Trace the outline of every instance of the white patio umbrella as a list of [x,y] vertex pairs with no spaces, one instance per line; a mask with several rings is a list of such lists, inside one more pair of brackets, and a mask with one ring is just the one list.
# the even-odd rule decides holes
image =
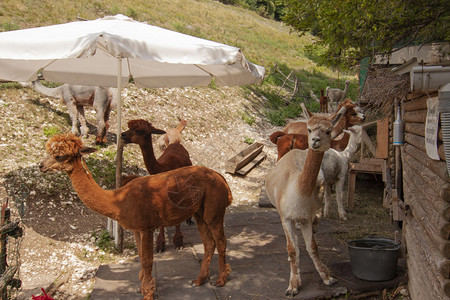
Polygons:
[[225,86],[246,85],[262,81],[265,72],[264,68],[247,61],[239,48],[183,34],[142,23],[122,15],[117,15],[89,21],[80,21],[48,26],[0,33],[0,80],[15,81],[35,81],[40,71],[47,81],[84,85],[117,87],[119,102],[117,108],[118,121],[117,128],[117,143],[119,148],[121,125],[121,104],[120,91],[122,87],[127,85],[131,76],[137,86],[149,88],[197,86],[208,86],[214,77],[216,85]]

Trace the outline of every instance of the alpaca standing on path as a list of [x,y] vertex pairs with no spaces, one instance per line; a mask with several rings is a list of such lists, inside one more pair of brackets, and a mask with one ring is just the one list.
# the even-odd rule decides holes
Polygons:
[[109,126],[108,122],[111,110],[116,104],[116,89],[96,86],[87,86],[64,84],[55,88],[49,88],[45,86],[38,80],[32,82],[33,89],[40,93],[50,97],[59,98],[66,104],[72,124],[72,128],[71,132],[74,134],[79,134],[77,123],[77,115],[81,126],[81,134],[87,138],[89,129],[88,129],[84,113],[84,106],[93,106],[96,111],[97,133],[96,140],[96,144],[102,144],[107,142],[105,137]]
[[317,245],[313,236],[313,223],[322,206],[322,200],[323,174],[320,168],[325,151],[330,148],[331,132],[346,109],[344,107],[337,114],[332,117],[322,114],[311,114],[302,106],[307,117],[308,141],[309,147],[307,151],[294,149],[281,158],[272,170],[267,174],[265,185],[268,197],[271,203],[277,208],[286,237],[288,257],[290,265],[290,275],[289,286],[285,294],[293,296],[298,294],[301,283],[299,263],[300,262],[297,235],[295,231],[295,224],[299,224],[305,243],[306,249],[323,281],[327,286],[337,281],[330,276],[330,271],[319,259]]
[[[147,171],[152,175],[188,166],[192,166],[188,151],[179,143],[170,144],[157,160],[155,156],[152,143],[152,134],[164,134],[165,131],[153,127],[151,123],[141,119],[136,120],[129,120],[128,125],[129,129],[121,134],[124,144],[134,143],[139,145],[142,153]],[[180,249],[183,248],[183,236],[180,228],[180,224],[176,224],[175,233],[173,237],[173,242],[176,249]],[[165,248],[165,237],[164,228],[161,226],[156,243],[156,252],[164,252]],[[189,215],[187,223],[192,224],[192,222]],[[126,183],[135,176],[125,180]]]
[[347,80],[345,82],[345,86],[344,90],[342,90],[338,88],[333,88],[327,87],[326,90],[326,95],[332,107],[333,111],[336,111],[338,106],[340,102],[344,100],[348,91],[348,87],[351,81]]
[[324,175],[324,184],[325,188],[323,213],[324,217],[328,217],[329,213],[329,209],[331,202],[331,188],[334,183],[336,186],[336,199],[339,217],[343,220],[347,220],[346,214],[343,205],[343,193],[345,180],[348,168],[348,162],[360,145],[362,138],[362,126],[356,125],[349,128],[349,140],[346,148],[341,152],[337,151],[334,149],[330,149],[325,152],[321,168]]
[[190,216],[194,215],[204,247],[204,257],[202,261],[199,275],[193,284],[197,286],[202,284],[208,279],[210,262],[217,246],[219,262],[219,275],[215,285],[224,286],[231,269],[225,257],[227,243],[223,226],[226,207],[230,205],[232,200],[231,192],[225,178],[220,174],[207,168],[199,166],[186,167],[155,175],[136,178],[120,188],[113,190],[104,190],[96,183],[83,160],[81,155],[96,152],[95,148],[84,147],[80,138],[72,134],[63,134],[52,137],[47,143],[46,148],[47,156],[40,165],[41,172],[54,171],[63,171],[67,173],[78,196],[88,208],[102,215],[117,221],[124,228],[134,232],[141,265],[139,276],[141,283],[141,292],[146,300],[152,300],[156,288],[155,281],[152,277],[153,253],[153,230],[161,226],[172,226],[180,223]]

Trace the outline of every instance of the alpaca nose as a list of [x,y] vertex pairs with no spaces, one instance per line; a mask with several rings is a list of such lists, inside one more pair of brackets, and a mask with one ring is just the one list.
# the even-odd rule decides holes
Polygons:
[[312,147],[315,148],[319,147],[320,143],[320,137],[313,137],[312,140],[313,144]]

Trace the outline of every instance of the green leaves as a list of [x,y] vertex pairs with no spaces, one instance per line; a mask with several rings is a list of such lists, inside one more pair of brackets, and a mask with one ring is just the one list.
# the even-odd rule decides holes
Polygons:
[[366,0],[305,0],[301,1],[293,0],[286,0],[287,12],[284,21],[300,32],[310,32],[319,38],[319,43],[327,45],[328,49],[322,56],[322,63],[329,66],[347,68],[357,64],[363,57],[371,57],[377,54],[387,54],[398,47],[408,45],[414,42],[425,43],[437,41],[449,41],[450,32],[447,25],[449,20],[449,11],[445,0],[427,0],[423,1],[411,0],[382,0],[378,1]]

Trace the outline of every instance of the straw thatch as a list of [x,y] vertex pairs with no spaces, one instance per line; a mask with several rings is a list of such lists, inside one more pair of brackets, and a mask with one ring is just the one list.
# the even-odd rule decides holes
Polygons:
[[410,91],[410,80],[409,73],[400,75],[391,72],[392,67],[376,67],[369,70],[362,92],[360,96],[360,101],[366,103],[371,107],[382,111],[383,112],[392,111],[396,99],[404,96]]

